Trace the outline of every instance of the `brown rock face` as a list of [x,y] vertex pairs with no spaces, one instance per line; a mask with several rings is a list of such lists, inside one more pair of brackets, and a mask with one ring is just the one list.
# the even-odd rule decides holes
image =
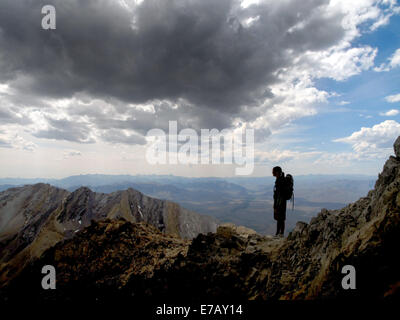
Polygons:
[[[9,297],[25,295],[33,299],[39,295],[47,299],[71,299],[79,297],[83,299],[106,295],[110,296],[117,295],[124,288],[131,277],[151,278],[156,270],[168,268],[176,259],[180,255],[186,255],[188,247],[190,241],[179,237],[162,233],[154,227],[145,223],[132,223],[122,219],[95,221],[71,239],[59,243],[45,252],[40,259],[30,265],[12,282],[11,289],[7,287],[3,297]],[[55,266],[57,273],[57,290],[52,294],[43,290],[38,290],[42,276],[41,271],[43,264]],[[24,287],[23,291],[19,292],[19,287]]]
[[[308,224],[300,221],[286,239],[277,239],[261,236],[248,229],[229,225],[220,226],[216,233],[200,234],[191,241],[187,241],[163,234],[158,230],[145,224],[138,224],[120,220],[98,222],[77,233],[73,238],[65,241],[48,250],[34,263],[30,265],[0,295],[6,297],[18,296],[23,293],[43,299],[73,299],[87,297],[99,299],[128,298],[172,299],[182,301],[208,301],[220,298],[232,301],[239,299],[272,300],[283,299],[336,299],[340,298],[393,299],[400,297],[400,263],[398,257],[400,238],[400,157],[389,157],[373,189],[366,196],[340,210],[323,210]],[[40,268],[47,263],[56,267],[59,286],[55,293],[44,292],[38,285],[41,279]],[[356,271],[356,290],[344,290],[341,283],[344,276],[341,269],[346,265],[353,265]]]
[[[85,282],[99,286],[111,283],[118,287],[124,286],[128,277],[134,275],[141,275],[147,278],[152,276],[155,269],[172,262],[178,254],[187,254],[188,241],[181,238],[160,233],[155,227],[142,223],[133,224],[121,219],[116,220],[105,220],[94,223],[71,240],[55,246],[46,253],[44,259],[52,258],[48,262],[55,262],[58,267],[58,283],[61,287],[71,282],[85,279]],[[78,263],[69,263],[74,260]]]

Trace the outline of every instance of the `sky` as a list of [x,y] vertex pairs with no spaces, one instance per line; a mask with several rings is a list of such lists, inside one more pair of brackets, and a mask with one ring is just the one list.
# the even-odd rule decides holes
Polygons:
[[[235,175],[236,164],[151,164],[145,156],[151,142],[148,136],[149,130],[160,129],[168,133],[169,121],[177,121],[178,131],[192,128],[199,136],[202,129],[255,130],[253,176],[270,176],[271,167],[278,165],[291,174],[358,174],[375,175],[380,172],[386,159],[393,154],[393,142],[400,134],[400,5],[394,0],[301,0],[217,0],[85,0],[36,0],[1,0],[0,5],[0,177],[57,178],[80,174],[169,174],[194,177]],[[56,10],[56,29],[43,30],[42,25],[42,7],[51,4]]]

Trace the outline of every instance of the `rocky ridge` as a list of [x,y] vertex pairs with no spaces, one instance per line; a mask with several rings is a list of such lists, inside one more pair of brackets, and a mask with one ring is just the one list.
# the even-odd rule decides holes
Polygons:
[[[387,160],[374,188],[364,197],[340,210],[323,210],[307,224],[300,221],[286,239],[261,236],[249,229],[232,225],[220,225],[215,233],[200,234],[192,240],[184,240],[163,234],[157,229],[146,224],[138,224],[123,220],[108,220],[96,222],[77,234],[74,238],[65,240],[47,251],[37,260],[28,266],[6,289],[4,296],[26,294],[44,299],[74,299],[86,297],[101,299],[123,298],[204,301],[219,299],[235,300],[242,299],[258,300],[327,299],[335,298],[398,299],[400,295],[399,259],[397,258],[400,233],[400,136],[394,144],[395,154]],[[57,290],[53,292],[41,290],[38,285],[41,279],[40,268],[46,264],[53,264],[57,271]],[[341,283],[343,276],[342,267],[350,264],[356,268],[357,290],[343,290]]]
[[27,263],[41,256],[43,252],[57,243],[66,239],[74,238],[80,231],[89,226],[95,221],[106,219],[114,220],[122,218],[132,223],[144,222],[155,227],[161,232],[186,239],[191,239],[199,234],[215,231],[218,223],[214,218],[197,214],[186,209],[173,202],[156,199],[148,197],[137,191],[132,189],[106,194],[92,192],[89,188],[82,187],[72,193],[46,184],[37,184],[22,187],[9,189],[0,193],[0,285],[6,283],[16,275]]

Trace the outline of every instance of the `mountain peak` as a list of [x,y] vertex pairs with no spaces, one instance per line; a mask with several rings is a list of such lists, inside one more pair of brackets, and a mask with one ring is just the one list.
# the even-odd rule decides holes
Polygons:
[[193,238],[199,234],[215,231],[218,223],[214,218],[198,214],[185,209],[178,204],[145,196],[137,190],[131,189],[115,192],[110,194],[96,193],[92,191],[87,187],[82,187],[72,192],[57,188],[50,185],[41,183],[10,189],[0,193],[0,248],[3,254],[0,260],[0,284],[8,281],[21,270],[31,261],[41,256],[44,251],[63,240],[74,238],[80,231],[97,221],[107,219],[123,219],[132,223],[143,222],[152,225],[161,232],[187,239]]
[[89,193],[94,192],[89,188],[91,187],[86,186],[82,186],[73,191],[73,193],[81,194],[82,193]]

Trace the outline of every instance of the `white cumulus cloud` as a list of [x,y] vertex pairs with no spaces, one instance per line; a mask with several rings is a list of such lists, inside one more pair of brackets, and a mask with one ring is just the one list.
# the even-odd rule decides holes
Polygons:
[[392,95],[385,97],[385,99],[386,101],[392,103],[400,102],[400,94],[394,94],[396,95]]
[[400,48],[396,50],[390,58],[389,58],[387,63],[382,63],[379,67],[375,67],[374,70],[378,72],[389,71],[392,69],[397,67],[400,66]]
[[392,109],[386,112],[381,112],[380,115],[383,116],[395,116],[399,114],[400,112],[400,111],[396,109]]
[[345,143],[350,144],[355,152],[362,155],[371,154],[378,154],[387,153],[392,147],[393,142],[400,134],[400,123],[393,120],[387,120],[371,127],[363,127],[359,130],[350,135],[350,136],[334,140],[334,142],[341,142]]

